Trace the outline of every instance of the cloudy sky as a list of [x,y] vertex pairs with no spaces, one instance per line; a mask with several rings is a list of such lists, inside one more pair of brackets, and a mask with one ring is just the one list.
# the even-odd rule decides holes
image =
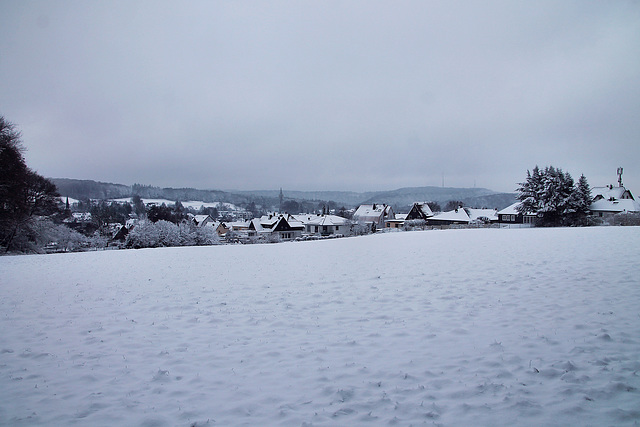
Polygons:
[[54,1],[0,0],[0,113],[22,131],[28,165],[43,175],[131,184],[224,189],[348,190],[362,191],[433,185],[480,187],[511,192],[533,166],[555,165],[577,177],[584,172],[592,186],[616,183],[616,167],[625,167],[624,183],[640,195],[640,2],[636,1],[269,1]]

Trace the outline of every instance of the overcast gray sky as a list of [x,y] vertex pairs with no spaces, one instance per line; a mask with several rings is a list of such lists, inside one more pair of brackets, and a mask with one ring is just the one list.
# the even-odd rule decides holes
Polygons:
[[45,176],[204,189],[377,190],[442,184],[460,187],[484,187],[499,191],[512,191],[534,165],[555,165],[577,177],[583,172],[593,186],[616,183],[616,167],[625,167],[624,182],[635,194],[640,194],[640,1],[188,1],[54,1],[0,0],[0,113],[22,130],[28,165]]

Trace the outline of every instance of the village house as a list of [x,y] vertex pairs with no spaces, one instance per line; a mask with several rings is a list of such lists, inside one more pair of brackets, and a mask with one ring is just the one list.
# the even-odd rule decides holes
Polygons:
[[276,237],[281,240],[292,240],[301,237],[304,227],[302,223],[292,216],[287,214],[270,214],[251,220],[248,227],[247,232],[249,237],[267,238]]
[[215,222],[213,218],[209,215],[190,215],[191,218],[195,225],[199,227],[203,227],[214,223]]
[[631,192],[622,185],[622,168],[618,168],[617,172],[618,176],[618,187],[611,185],[603,187],[593,187],[591,191],[593,202],[589,208],[593,215],[599,217],[607,217],[621,213],[635,213],[640,212],[640,204],[634,198]]
[[532,227],[535,223],[538,214],[533,213],[529,213],[523,214],[517,211],[517,207],[521,204],[521,202],[517,202],[497,212],[498,219],[498,223],[505,226]]
[[431,209],[425,201],[421,203],[414,203],[408,214],[406,216],[406,220],[426,220],[434,215]]
[[217,221],[215,221],[215,222],[207,224],[206,226],[211,226],[218,235],[220,237],[224,237],[230,230],[230,229],[226,224],[225,222]]
[[385,221],[395,219],[395,215],[391,206],[384,204],[365,204],[359,206],[353,216],[354,221],[372,228],[372,230],[384,228],[385,226]]
[[351,222],[347,219],[339,216],[326,214],[325,215],[313,214],[307,215],[295,215],[294,217],[304,225],[306,234],[324,236],[334,236],[338,235],[347,236],[351,234]]

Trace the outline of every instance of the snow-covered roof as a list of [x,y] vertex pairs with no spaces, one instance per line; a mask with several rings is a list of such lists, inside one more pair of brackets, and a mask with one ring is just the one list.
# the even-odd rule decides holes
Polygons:
[[522,202],[517,202],[497,212],[497,215],[517,215],[521,213],[516,210],[516,209],[521,203]]
[[607,186],[603,187],[592,187],[591,194],[594,199],[598,198],[602,198],[606,200],[615,199],[623,199],[624,195],[628,190],[624,186],[620,187]]
[[225,225],[231,230],[242,230],[248,228],[251,221],[236,221],[234,222],[225,222]]
[[210,215],[194,215],[193,218],[197,225],[200,226],[208,220],[210,222],[214,221],[213,220]]
[[423,202],[421,203],[414,203],[414,207],[415,206],[423,213],[425,217],[429,217],[434,215],[431,209],[428,205],[428,202]]
[[353,216],[357,220],[368,222],[379,222],[384,216],[391,215],[392,211],[391,206],[384,204],[364,204],[359,206]]
[[590,205],[590,210],[594,212],[640,212],[640,204],[636,201],[632,199],[625,199],[615,200],[601,199],[594,202]]
[[461,208],[460,209],[440,213],[429,218],[428,220],[445,221],[470,222],[469,216],[465,210]]
[[406,218],[408,214],[396,214],[395,217],[396,221],[397,220],[403,221],[407,219]]
[[[260,225],[262,229],[271,229],[277,226],[280,221],[285,220],[291,228],[304,228],[304,224],[293,216],[286,214],[271,214],[269,215],[265,215],[258,219],[257,221]],[[256,227],[256,221],[255,219],[251,221]],[[257,227],[255,231],[258,231]]]
[[470,219],[472,221],[478,220],[480,218],[486,218],[491,221],[498,221],[498,214],[497,210],[493,209],[483,209],[469,208],[465,208]]
[[340,226],[345,225],[349,222],[347,219],[339,216],[333,215],[296,215],[295,217],[298,221],[304,225],[325,226]]

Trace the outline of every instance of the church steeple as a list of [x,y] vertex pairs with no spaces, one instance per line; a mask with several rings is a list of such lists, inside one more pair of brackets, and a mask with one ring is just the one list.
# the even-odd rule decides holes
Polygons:
[[280,188],[279,199],[279,212],[282,213],[283,199],[284,199],[282,187]]

